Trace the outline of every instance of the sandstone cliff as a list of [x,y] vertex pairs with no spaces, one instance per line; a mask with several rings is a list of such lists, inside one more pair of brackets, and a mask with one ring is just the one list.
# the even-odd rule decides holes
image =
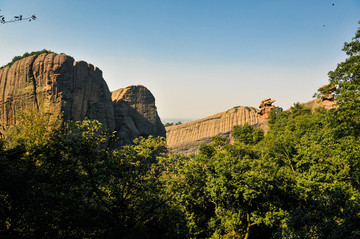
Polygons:
[[[178,125],[166,127],[167,142],[169,147],[173,153],[183,153],[187,154],[192,153],[197,153],[200,143],[209,143],[212,141],[212,137],[217,136],[222,136],[228,138],[231,142],[231,131],[233,126],[247,123],[256,127],[263,129],[265,133],[269,130],[268,119],[270,112],[276,107],[272,105],[275,101],[268,97],[261,102],[258,110],[252,107],[236,107],[230,110],[202,119]],[[327,109],[334,107],[333,97],[329,94],[325,94],[321,99],[317,99],[301,104],[312,109],[319,107],[323,107]]]
[[111,96],[106,83],[102,77],[102,72],[97,68],[82,61],[75,62],[73,58],[64,54],[58,55],[54,53],[45,54],[31,56],[18,61],[12,65],[0,70],[0,106],[1,124],[6,125],[13,125],[16,121],[15,115],[22,110],[31,107],[38,107],[41,105],[49,109],[54,113],[58,114],[63,111],[64,120],[80,120],[86,117],[99,120],[107,129],[114,130],[115,126],[114,111],[112,105]]
[[151,92],[145,87],[141,85],[131,86],[112,92],[112,99],[114,103],[116,126],[118,130],[118,136],[123,143],[129,143],[128,140],[138,136],[148,136],[150,135],[166,137],[166,131],[158,115],[156,106],[155,105],[155,99]]
[[[0,124],[5,127],[16,124],[16,115],[20,112],[31,107],[44,107],[57,115],[62,114],[64,120],[84,120],[86,117],[100,121],[106,130],[122,132],[123,127],[129,127],[133,129],[132,134],[126,139],[126,143],[131,142],[132,138],[141,135],[165,135],[165,130],[157,114],[154,97],[145,87],[141,86],[130,87],[131,91],[124,91],[124,94],[116,96],[113,102],[111,93],[104,79],[103,79],[101,70],[83,61],[76,61],[71,57],[64,54],[45,53],[38,56],[34,55],[25,58],[15,62],[15,63],[0,70]],[[128,102],[120,107],[121,112],[117,112],[119,101]],[[129,121],[122,118],[132,119],[135,126]]]
[[219,135],[224,136],[229,138],[233,126],[238,125],[242,125],[246,123],[256,126],[259,126],[260,122],[257,109],[252,107],[235,107],[225,112],[216,114],[212,116],[182,124],[166,127],[166,131],[167,143],[172,152],[177,153],[196,153],[200,144],[210,142],[212,137]]

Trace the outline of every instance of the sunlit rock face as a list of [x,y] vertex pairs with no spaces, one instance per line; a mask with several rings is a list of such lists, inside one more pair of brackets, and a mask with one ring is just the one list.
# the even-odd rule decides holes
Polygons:
[[178,125],[166,127],[166,135],[169,148],[175,153],[197,153],[199,145],[202,143],[207,143],[211,142],[211,138],[217,135],[227,137],[230,141],[232,126],[239,125],[243,125],[246,123],[255,126],[259,126],[260,120],[257,109],[253,107],[233,107],[235,108],[202,119]]
[[110,92],[107,85],[102,76],[101,70],[83,61],[75,62],[73,58],[64,54],[45,53],[38,56],[34,55],[20,60],[16,62],[12,65],[0,70],[0,110],[1,118],[0,120],[3,125],[11,125],[16,123],[15,115],[26,108],[33,107],[43,107],[57,114],[63,113],[63,120],[81,120],[86,117],[99,120],[107,130],[115,130],[115,123],[114,114]]
[[272,105],[276,100],[272,100],[271,98],[267,98],[267,99],[262,100],[259,106],[260,109],[258,113],[259,116],[261,121],[267,120],[270,115],[270,112],[276,107]]
[[[272,104],[276,101],[268,97],[260,102],[259,109],[252,107],[235,107],[225,112],[220,113],[198,120],[178,125],[166,127],[167,144],[173,153],[185,153],[183,154],[197,153],[201,143],[208,143],[212,142],[212,137],[217,136],[222,136],[226,138],[231,142],[232,141],[231,134],[232,128],[236,125],[243,125],[246,123],[262,129],[266,134],[269,129],[268,118],[269,120],[270,112],[276,107]],[[325,94],[321,99],[317,99],[301,104],[312,109],[319,107],[323,107],[327,109],[335,107],[335,103],[330,91],[330,94]]]
[[112,94],[102,76],[102,71],[94,66],[83,61],[76,61],[71,57],[65,54],[45,53],[38,56],[34,55],[20,60],[0,70],[0,124],[5,128],[16,123],[16,115],[29,108],[44,108],[52,113],[63,117],[63,120],[82,120],[86,118],[97,120],[102,124],[105,130],[121,132],[123,143],[130,143],[134,137],[151,135],[160,136],[165,136],[165,130],[158,116],[153,95],[143,86],[132,86],[116,91]]

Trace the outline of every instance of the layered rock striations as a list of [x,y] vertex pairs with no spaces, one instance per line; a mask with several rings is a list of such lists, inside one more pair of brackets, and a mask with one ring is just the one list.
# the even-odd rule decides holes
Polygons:
[[233,109],[198,120],[172,126],[166,127],[166,131],[167,143],[172,152],[177,153],[196,153],[200,144],[210,142],[212,137],[219,135],[230,138],[230,134],[234,125],[242,125],[246,123],[256,126],[259,126],[260,120],[258,114],[257,115],[258,109],[251,107],[234,107]]
[[114,103],[116,126],[118,130],[118,136],[124,144],[130,143],[126,140],[139,136],[148,136],[150,135],[166,137],[166,132],[164,127],[157,112],[157,109],[155,105],[155,99],[151,92],[145,87],[141,85],[135,85],[120,89],[112,92],[112,99]]
[[[155,101],[151,93],[144,86],[136,86],[130,87],[131,90],[121,90],[123,94],[113,97],[115,101],[113,102],[111,93],[104,79],[103,79],[101,70],[83,61],[76,61],[71,57],[65,54],[45,53],[38,56],[34,55],[17,61],[10,66],[0,69],[0,124],[5,127],[16,124],[16,115],[20,112],[28,108],[43,107],[47,109],[51,112],[58,115],[62,114],[63,120],[82,120],[86,118],[95,119],[99,121],[103,125],[106,130],[122,132],[124,127],[128,127],[133,128],[132,134],[126,140],[127,143],[139,135],[165,135],[165,130],[156,112]],[[119,109],[118,105],[121,100],[125,102]],[[128,121],[130,117],[133,122]]]
[[112,106],[111,95],[106,83],[102,77],[102,72],[97,68],[83,61],[75,62],[73,58],[64,54],[59,55],[54,53],[44,54],[38,56],[34,55],[17,61],[12,65],[0,70],[0,106],[1,124],[7,126],[16,123],[16,119],[15,115],[27,108],[34,107],[44,107],[57,114],[62,113],[64,120],[80,120],[86,117],[99,120],[103,124],[106,129],[113,130],[115,129],[114,111]]

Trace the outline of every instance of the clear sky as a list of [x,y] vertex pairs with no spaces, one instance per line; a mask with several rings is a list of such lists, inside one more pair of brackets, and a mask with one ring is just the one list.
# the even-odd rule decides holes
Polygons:
[[143,84],[153,93],[160,116],[164,120],[170,118],[183,119],[197,119],[224,111],[235,106],[258,106],[261,100],[268,98],[276,99],[275,105],[288,109],[295,102],[304,102],[312,99],[313,95],[320,86],[327,83],[327,72],[334,69],[338,63],[347,57],[341,50],[345,41],[350,41],[359,25],[360,15],[360,0],[182,0],[0,0],[0,14],[8,18],[20,14],[27,17],[35,13],[38,18],[35,22],[0,24],[0,65],[6,65],[14,56],[29,52],[44,49],[71,55],[77,60],[84,60],[100,68],[111,91],[135,84]]

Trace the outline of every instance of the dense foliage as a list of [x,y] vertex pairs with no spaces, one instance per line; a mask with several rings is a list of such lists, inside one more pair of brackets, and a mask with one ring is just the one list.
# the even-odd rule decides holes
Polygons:
[[210,145],[201,145],[197,155],[186,156],[169,154],[164,138],[137,138],[133,145],[125,146],[113,151],[106,148],[112,136],[101,131],[101,126],[97,121],[69,122],[60,128],[48,129],[45,137],[39,138],[36,128],[44,129],[45,115],[24,114],[22,121],[0,145],[0,237],[15,238],[289,238],[360,238],[360,147],[359,128],[360,97],[359,46],[360,29],[352,43],[345,43],[344,49],[350,57],[330,74],[330,84],[335,84],[337,88],[335,95],[338,105],[329,111],[321,108],[313,111],[296,103],[288,112],[277,109],[271,114],[269,130],[265,136],[263,131],[248,125],[236,126],[233,131],[233,142],[229,143],[225,138],[215,137]]
[[61,125],[61,116],[53,114],[49,110],[44,107],[40,107],[39,109],[36,108],[27,110],[18,114],[17,115],[14,120],[16,124],[6,128],[3,134],[4,144],[5,148],[13,148],[17,146],[22,145],[26,147],[31,148],[35,146],[39,146],[45,144],[49,139],[54,131],[58,129]]
[[45,144],[29,145],[20,145],[8,150],[0,149],[0,231],[2,236],[8,235],[17,238],[97,238],[102,235],[111,238],[146,238],[151,234],[153,239],[167,236],[175,238],[177,234],[176,230],[181,220],[173,222],[179,213],[176,209],[169,206],[169,198],[163,191],[162,182],[160,178],[164,161],[159,159],[167,156],[166,142],[160,138],[139,138],[130,146],[125,146],[117,150],[110,151],[103,147],[109,137],[100,130],[101,126],[98,122],[86,120],[82,122],[70,122],[63,127],[54,131]]

